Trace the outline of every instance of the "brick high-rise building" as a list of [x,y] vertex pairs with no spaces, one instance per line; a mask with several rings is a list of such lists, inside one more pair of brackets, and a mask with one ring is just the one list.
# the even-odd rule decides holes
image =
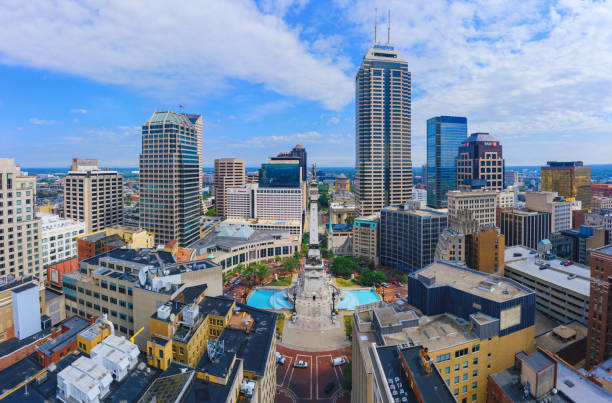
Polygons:
[[466,264],[468,267],[479,271],[503,276],[504,271],[505,251],[505,242],[504,237],[495,226],[480,227],[479,230],[471,234],[466,235],[465,240],[465,248]]
[[586,367],[590,368],[611,357],[612,355],[612,296],[610,293],[610,289],[612,274],[612,246],[608,245],[591,251],[590,265],[591,269],[589,316],[588,326],[587,345]]
[[231,158],[223,158],[219,159],[215,159],[214,167],[215,197],[215,212],[217,216],[223,217],[227,215],[226,206],[226,193],[228,188],[239,188],[244,187],[246,183],[245,168],[245,162],[243,159]]
[[502,146],[497,140],[488,133],[473,133],[462,143],[458,150],[457,167],[457,181],[459,186],[466,181],[478,179],[482,179],[486,181],[486,189],[495,190],[502,190],[504,187],[504,161],[502,153]]
[[408,69],[408,64],[393,45],[375,42],[364,57],[356,77],[356,155],[355,190],[358,215],[369,215],[377,213],[384,207],[392,205],[400,205],[411,199],[412,182],[411,135],[411,74]]
[[40,243],[41,229],[41,222],[35,216],[34,210],[36,195],[36,178],[22,173],[19,166],[15,166],[14,159],[0,158],[0,278],[6,279],[10,277],[19,278],[26,276],[36,276],[40,279],[44,275],[42,271]]
[[591,202],[591,170],[589,166],[584,166],[582,161],[563,162],[549,161],[546,166],[541,168],[541,191],[551,191],[556,192],[567,199],[575,199],[581,201],[583,209],[589,210]]
[[[91,232],[115,225],[123,224],[123,177],[116,171],[99,169],[97,159],[88,159],[74,158],[69,172],[65,179],[65,186],[64,195],[65,199],[64,216],[73,220],[85,222],[86,226],[85,231]],[[140,188],[142,192],[142,175]]]
[[200,184],[201,180],[200,159],[198,153],[198,142],[201,137],[196,127],[187,116],[170,111],[154,113],[142,126],[142,152],[140,156],[140,227],[154,233],[156,244],[164,244],[172,240],[178,241],[179,245],[186,245],[199,238],[199,223],[201,204]]

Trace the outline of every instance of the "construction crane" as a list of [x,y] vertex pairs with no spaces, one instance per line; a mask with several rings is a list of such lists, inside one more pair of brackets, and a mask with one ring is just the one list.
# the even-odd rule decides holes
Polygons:
[[135,337],[136,337],[144,330],[144,326],[142,327],[130,338],[130,342],[134,343],[134,341]]

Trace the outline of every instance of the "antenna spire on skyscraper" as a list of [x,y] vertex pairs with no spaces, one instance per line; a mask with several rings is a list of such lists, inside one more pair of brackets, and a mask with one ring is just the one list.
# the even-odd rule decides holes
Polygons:
[[375,37],[375,41],[374,41],[376,44],[377,40],[377,8],[375,8],[375,19],[374,23],[375,22],[374,26],[375,30],[374,29]]
[[390,8],[388,11],[388,37],[387,44],[391,43],[390,42]]

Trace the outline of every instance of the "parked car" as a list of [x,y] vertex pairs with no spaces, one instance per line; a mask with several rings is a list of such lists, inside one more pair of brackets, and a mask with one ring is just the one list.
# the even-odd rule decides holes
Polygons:
[[383,282],[382,284],[381,282],[381,286],[385,288],[387,288],[389,285],[387,283]]
[[394,285],[397,285],[399,283],[395,280],[392,281]]
[[326,386],[324,390],[326,394],[330,394],[333,390],[335,386],[335,382],[331,381]]
[[233,294],[233,298],[234,300],[237,296],[237,293],[234,292]]
[[397,298],[401,298],[401,294],[400,293],[396,293],[395,295]]
[[300,360],[296,361],[295,361],[293,366],[299,368],[306,368],[308,367],[308,363],[304,361]]
[[338,366],[346,364],[346,359],[342,357],[332,358],[332,366]]
[[570,261],[568,261],[562,264],[567,267],[568,266],[570,266],[574,263]]
[[276,357],[277,363],[283,365],[285,363],[286,359],[286,357],[285,357],[278,352],[276,352]]

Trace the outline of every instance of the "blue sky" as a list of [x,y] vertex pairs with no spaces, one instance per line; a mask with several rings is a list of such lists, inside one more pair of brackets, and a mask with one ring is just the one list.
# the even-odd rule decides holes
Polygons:
[[512,2],[492,0],[365,1],[289,0],[267,1],[184,0],[179,8],[162,1],[150,0],[145,7],[126,1],[30,1],[4,0],[0,6],[0,157],[11,157],[24,167],[67,167],[72,157],[97,157],[103,166],[136,166],[140,149],[140,126],[155,110],[174,109],[185,104],[185,111],[204,114],[204,165],[211,166],[216,157],[243,157],[249,166],[257,166],[270,156],[301,142],[318,166],[352,166],[354,162],[354,75],[372,40],[374,7],[379,9],[379,37],[386,38],[386,9],[392,9],[391,42],[399,47],[413,74],[413,162],[419,166],[425,159],[425,120],[440,114],[467,116],[469,132],[488,131],[502,142],[507,165],[538,165],[552,159],[579,159],[589,163],[609,163],[612,146],[612,9],[610,2],[569,0]]

